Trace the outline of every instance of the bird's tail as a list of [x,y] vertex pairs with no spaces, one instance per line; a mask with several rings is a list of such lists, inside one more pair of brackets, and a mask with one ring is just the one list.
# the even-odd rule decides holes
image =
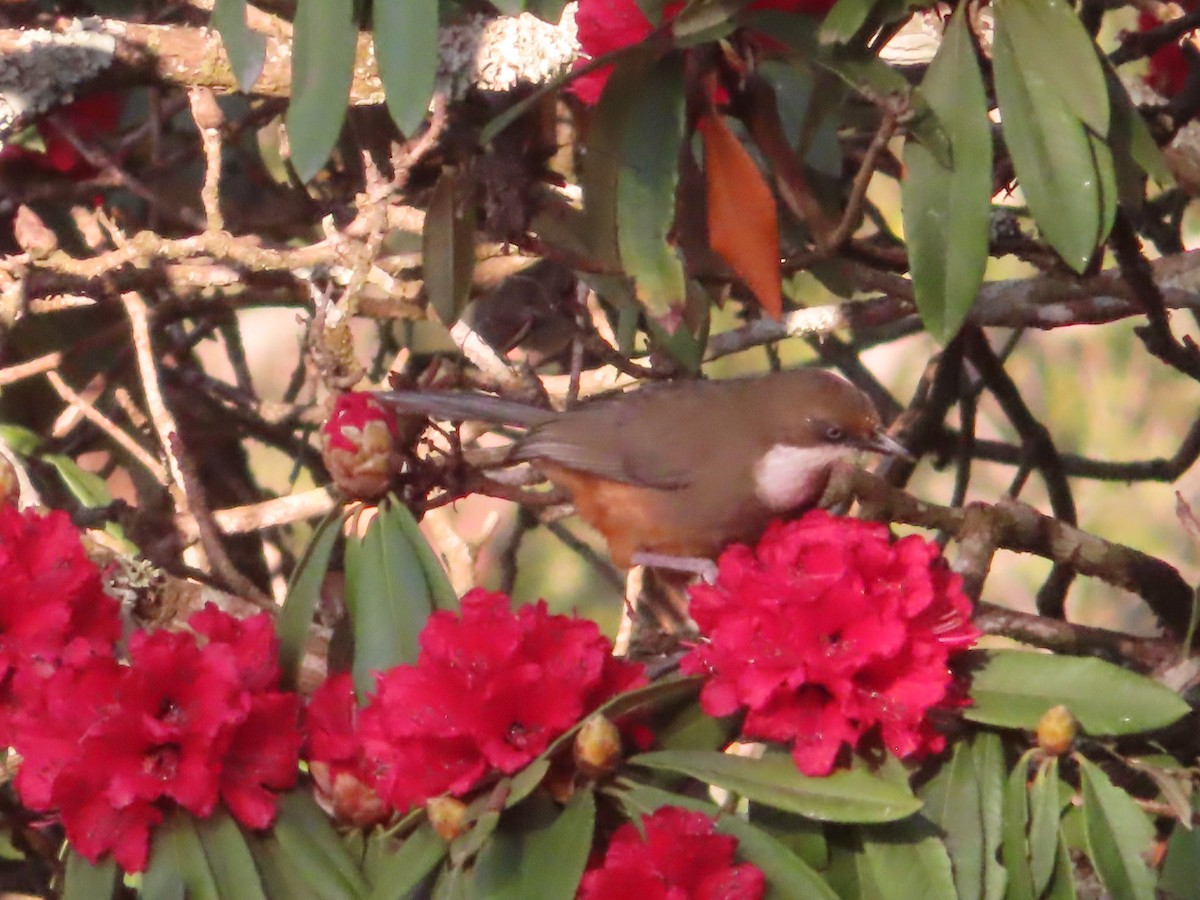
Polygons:
[[398,390],[375,392],[378,401],[405,413],[413,413],[456,421],[481,421],[494,424],[533,428],[551,421],[560,414],[555,411],[475,392],[459,391]]

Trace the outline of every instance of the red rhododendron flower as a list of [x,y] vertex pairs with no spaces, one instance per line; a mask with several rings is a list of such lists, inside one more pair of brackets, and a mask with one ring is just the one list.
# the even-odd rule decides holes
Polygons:
[[611,657],[611,648],[592,621],[548,614],[544,601],[512,613],[505,595],[476,590],[463,597],[461,617],[444,611],[432,614],[421,636],[421,653],[416,665],[395,667],[379,677],[376,693],[361,714],[360,725],[364,751],[378,793],[399,810],[446,792],[461,794],[471,789],[490,771],[513,773],[544,751],[551,741],[611,696],[645,682],[642,668]]
[[[35,124],[45,146],[44,152],[32,150],[12,144],[0,148],[0,162],[23,160],[38,166],[81,179],[94,174],[95,170],[64,135],[61,128],[49,118],[42,118]],[[57,113],[82,141],[89,143],[115,130],[119,121],[123,102],[120,94],[106,91],[84,96],[60,108]]]
[[633,823],[625,823],[613,834],[602,866],[584,874],[578,895],[581,900],[756,900],[766,892],[763,872],[749,863],[733,864],[737,841],[731,837],[715,833],[713,820],[698,812],[667,806],[641,819],[644,836]]
[[316,789],[316,800],[335,819],[365,828],[387,817],[388,808],[370,785],[367,765],[358,731],[358,707],[351,675],[344,672],[330,675],[312,694],[305,712],[304,729],[307,744],[305,754]]
[[[578,65],[584,65],[587,61],[638,43],[650,35],[655,27],[635,0],[580,0],[575,17],[578,41],[583,55]],[[746,9],[751,10],[771,9],[822,17],[834,4],[835,0],[756,0],[747,4]],[[589,105],[597,102],[611,73],[611,67],[606,66],[581,76],[571,83],[570,91]],[[681,0],[673,0],[663,6],[663,22],[669,22],[687,5]]]
[[240,622],[210,606],[189,621],[195,632],[136,632],[130,640],[130,664],[123,667],[106,654],[71,660],[48,677],[37,701],[22,705],[15,714],[15,746],[24,759],[15,784],[24,804],[36,810],[56,810],[74,847],[93,862],[109,851],[128,872],[146,867],[150,828],[162,819],[163,801],[173,801],[199,817],[210,815],[220,798],[239,822],[258,829],[270,825],[275,813],[274,793],[295,783],[301,737],[298,729],[299,703],[297,696],[276,690],[278,673],[273,660],[277,652],[266,614]]
[[8,504],[0,507],[0,744],[10,744],[8,716],[13,705],[34,702],[44,680],[54,672],[64,657],[86,657],[95,653],[110,654],[121,633],[119,603],[104,592],[99,568],[87,557],[78,531],[64,512],[18,511]]
[[[1145,81],[1150,87],[1160,94],[1168,98],[1173,97],[1182,91],[1186,83],[1189,69],[1189,63],[1183,48],[1179,42],[1170,42],[1156,49],[1150,56]],[[1162,25],[1163,21],[1155,13],[1148,10],[1141,10],[1138,17],[1138,31],[1146,31]]]
[[385,493],[392,481],[393,459],[398,439],[398,427],[395,415],[367,392],[343,392],[336,397],[333,409],[321,432],[323,459],[336,485],[349,496],[373,500]]
[[886,526],[814,511],[791,523],[772,523],[755,549],[738,544],[721,554],[717,585],[698,585],[691,590],[691,613],[708,641],[696,647],[682,662],[684,672],[712,674],[701,691],[702,708],[712,716],[725,716],[746,708],[743,734],[750,738],[792,743],[795,764],[808,775],[828,774],[842,747],[854,747],[869,732],[877,732],[891,752],[902,757],[941,749],[945,741],[927,722],[928,709],[948,702],[953,680],[947,659],[972,643],[979,634],[970,622],[970,604],[961,589],[961,579],[943,564],[937,546],[914,535],[892,543]]

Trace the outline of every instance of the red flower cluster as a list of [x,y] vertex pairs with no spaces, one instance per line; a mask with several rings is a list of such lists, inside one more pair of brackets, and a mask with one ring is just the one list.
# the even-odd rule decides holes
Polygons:
[[513,773],[531,761],[557,737],[610,697],[645,682],[642,667],[612,658],[609,644],[592,621],[548,614],[544,601],[512,611],[507,596],[476,589],[463,597],[461,615],[435,611],[421,633],[421,653],[416,664],[396,667],[378,676],[376,693],[357,716],[358,748],[346,740],[354,724],[346,682],[334,683],[316,697],[310,711],[310,758],[330,766],[333,774],[358,770],[386,802],[402,811],[442,793],[462,794],[474,787],[490,772]]
[[886,526],[814,511],[791,523],[772,523],[756,548],[738,545],[721,554],[717,585],[692,588],[691,613],[708,641],[696,647],[682,662],[684,672],[711,674],[701,692],[702,708],[711,715],[724,716],[747,708],[743,732],[749,738],[792,743],[795,763],[806,775],[827,775],[843,747],[854,747],[869,732],[877,730],[886,746],[899,757],[940,750],[945,741],[927,722],[928,709],[948,702],[952,681],[948,658],[971,644],[979,634],[970,622],[970,604],[961,590],[961,579],[944,567],[937,546],[914,535],[892,543]]
[[[636,0],[580,0],[576,15],[577,36],[583,55],[587,58],[596,58],[642,41],[654,31],[654,27]],[[750,10],[771,9],[813,16],[823,16],[834,4],[835,0],[754,0],[745,7]],[[573,80],[570,90],[585,103],[590,104],[597,102],[611,73],[611,67],[603,67]],[[681,0],[672,0],[663,7],[663,21],[669,22],[687,5]],[[586,63],[584,58],[579,65]]]
[[[13,161],[26,161],[37,166],[81,179],[92,175],[95,171],[64,135],[61,128],[49,118],[42,118],[35,125],[44,143],[45,152],[32,150],[13,144],[8,144],[0,148],[0,162]],[[85,142],[93,142],[97,137],[113,132],[119,121],[123,104],[120,94],[105,91],[82,97],[60,108],[58,114],[78,137]]]
[[107,653],[121,634],[119,603],[104,592],[99,568],[87,557],[78,532],[63,511],[19,513],[12,505],[0,505],[0,745],[12,744],[12,710],[40,694],[41,684],[66,660],[80,660],[98,652]]
[[127,872],[145,868],[150,827],[162,820],[162,801],[172,800],[199,817],[210,815],[219,799],[239,821],[252,828],[266,828],[275,817],[275,792],[289,788],[295,783],[301,738],[298,730],[299,704],[297,695],[277,690],[278,674],[273,626],[266,613],[241,622],[209,605],[188,620],[195,633],[135,632],[130,641],[130,665],[119,665],[109,648],[61,666],[44,680],[38,698],[26,697],[13,715],[14,744],[23,759],[15,784],[24,805],[36,810],[57,810],[74,848],[93,862],[109,851]]
[[616,898],[636,898],[644,900],[756,900],[765,894],[764,872],[749,863],[733,864],[736,842],[734,838],[714,833],[714,821],[701,813],[668,806],[642,818],[643,836],[632,822],[624,824],[613,834],[602,866],[584,874],[578,895],[579,900],[612,900]]

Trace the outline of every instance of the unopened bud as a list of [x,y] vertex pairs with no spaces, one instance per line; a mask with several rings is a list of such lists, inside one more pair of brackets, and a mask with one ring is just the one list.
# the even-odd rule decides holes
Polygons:
[[338,396],[331,414],[322,430],[322,457],[335,484],[348,496],[368,500],[377,499],[388,490],[393,477],[397,431],[395,417],[366,392],[346,392]]
[[336,821],[362,828],[370,827],[383,821],[390,813],[389,807],[370,786],[352,772],[340,767],[332,767],[323,761],[311,760],[308,765],[314,784],[314,796],[320,806]]
[[1078,722],[1065,705],[1057,705],[1047,710],[1038,721],[1036,732],[1038,746],[1043,752],[1051,756],[1061,756],[1069,751],[1078,732]]
[[589,718],[580,729],[576,736],[574,744],[574,755],[578,768],[585,774],[592,777],[602,776],[610,773],[616,769],[622,759],[622,746],[620,732],[614,724],[604,716],[598,713]]
[[20,483],[16,469],[10,460],[0,454],[0,505],[17,505],[20,497]]
[[463,833],[465,829],[467,809],[466,805],[455,798],[448,796],[439,796],[426,800],[426,813],[430,823],[439,836],[448,842],[453,840]]
[[58,248],[58,238],[54,231],[45,224],[41,217],[28,206],[20,205],[16,212],[13,223],[13,233],[19,246],[33,258],[43,258],[48,256]]

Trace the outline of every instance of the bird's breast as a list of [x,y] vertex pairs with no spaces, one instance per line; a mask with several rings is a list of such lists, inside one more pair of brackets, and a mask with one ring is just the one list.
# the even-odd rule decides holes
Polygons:
[[830,468],[833,463],[852,454],[854,449],[845,446],[829,445],[806,447],[778,444],[769,449],[754,466],[753,473],[755,494],[765,507],[774,512],[782,512],[815,503],[824,489]]

